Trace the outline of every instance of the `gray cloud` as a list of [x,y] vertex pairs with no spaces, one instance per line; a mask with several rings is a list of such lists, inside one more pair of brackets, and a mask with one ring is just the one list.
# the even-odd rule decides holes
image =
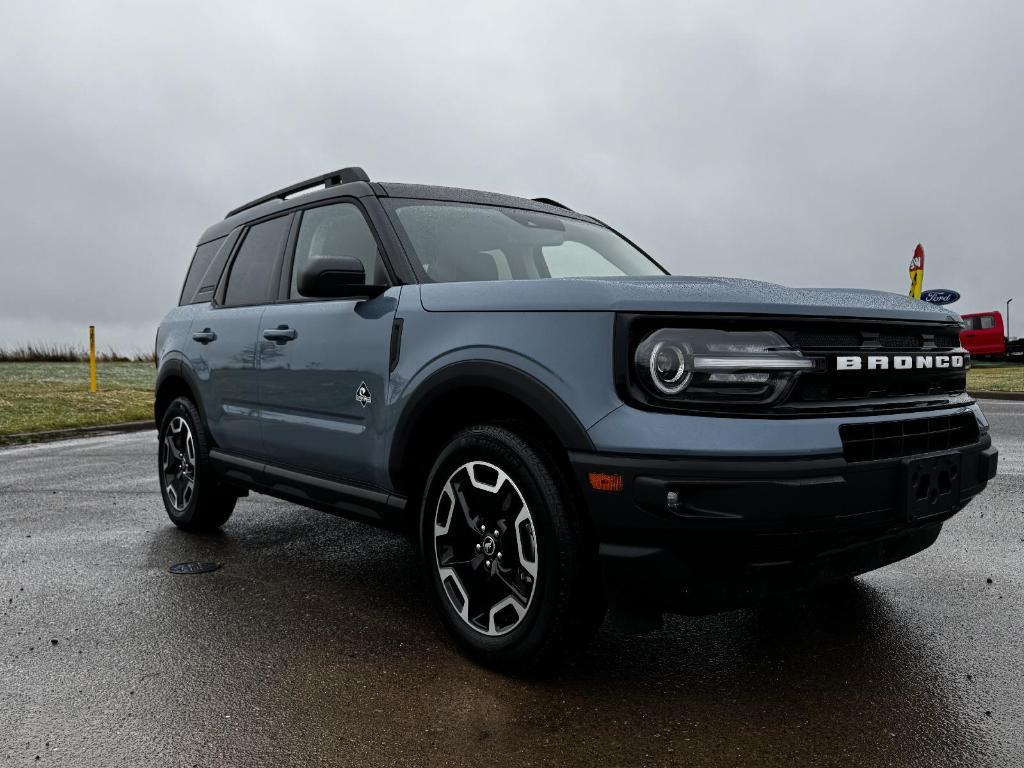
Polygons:
[[229,208],[281,185],[343,164],[361,164],[373,178],[459,185],[562,200],[622,228],[677,273],[747,276],[790,284],[862,286],[903,292],[912,248],[920,240],[927,251],[926,286],[960,289],[959,311],[996,308],[1017,291],[1024,312],[1022,104],[1024,6],[1016,3],[791,3],[771,9],[760,3],[406,3],[6,3],[0,6],[0,101],[2,105],[0,311],[9,340],[76,337],[92,321],[116,343],[146,348],[161,315],[174,303],[197,235]]

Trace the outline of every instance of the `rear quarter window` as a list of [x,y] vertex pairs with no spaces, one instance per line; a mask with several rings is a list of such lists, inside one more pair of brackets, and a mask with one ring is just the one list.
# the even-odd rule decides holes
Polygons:
[[[197,247],[184,283],[178,305],[196,303],[196,295],[206,284],[205,278],[212,270],[227,237],[222,237],[203,244]],[[219,259],[219,267],[216,274],[213,278],[214,285],[224,264],[225,253],[223,258]],[[209,300],[208,296],[205,300]]]

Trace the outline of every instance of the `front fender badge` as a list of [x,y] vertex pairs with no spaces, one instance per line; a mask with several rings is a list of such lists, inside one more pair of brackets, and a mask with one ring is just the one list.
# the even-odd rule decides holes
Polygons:
[[358,403],[364,408],[372,403],[372,396],[364,380],[360,384],[357,390],[355,398],[357,403]]

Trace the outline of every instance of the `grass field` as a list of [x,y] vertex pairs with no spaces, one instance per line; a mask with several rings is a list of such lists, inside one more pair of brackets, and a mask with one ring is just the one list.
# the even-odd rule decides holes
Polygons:
[[79,362],[0,362],[0,436],[22,433],[152,419],[153,389],[155,370],[152,363],[128,362],[107,362],[98,365],[98,393],[88,392],[89,376],[88,364]]
[[1024,364],[982,363],[975,363],[968,375],[968,385],[970,390],[981,391],[1024,392]]

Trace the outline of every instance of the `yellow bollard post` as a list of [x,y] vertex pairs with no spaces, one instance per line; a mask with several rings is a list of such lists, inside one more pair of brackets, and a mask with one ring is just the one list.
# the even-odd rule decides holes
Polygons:
[[89,343],[90,347],[89,351],[90,373],[90,392],[97,393],[96,359],[95,336],[95,326],[89,325]]

